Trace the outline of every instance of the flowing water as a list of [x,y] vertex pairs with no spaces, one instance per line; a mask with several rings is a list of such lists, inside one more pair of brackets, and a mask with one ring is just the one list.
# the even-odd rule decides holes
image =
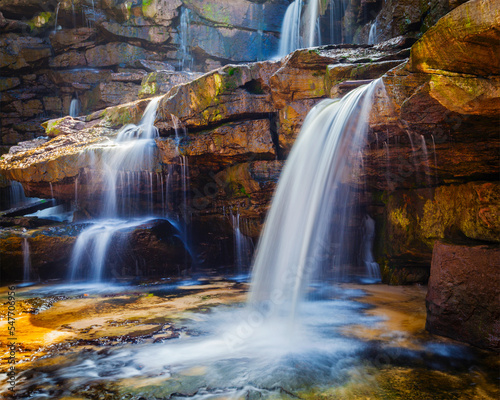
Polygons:
[[369,35],[368,40],[368,44],[371,45],[377,44],[377,20],[376,20],[374,21],[373,21],[370,27]]
[[[381,83],[377,80],[369,85],[362,86],[352,91],[341,100],[324,100],[309,113],[282,172],[257,249],[253,269],[250,297],[250,303],[257,305],[263,303],[279,314],[293,317],[309,283],[321,270],[327,270],[338,280],[345,280],[350,276],[346,265],[348,261],[344,249],[348,248],[348,225],[351,220],[350,210],[357,193],[344,180],[348,178],[359,161],[358,152],[364,143],[373,93]],[[366,274],[372,279],[372,269],[368,268]]]
[[248,270],[250,266],[251,262],[251,257],[253,250],[253,244],[252,240],[241,232],[242,223],[240,214],[238,209],[235,214],[231,214],[231,221],[233,228],[234,251],[234,255],[236,268],[236,273],[241,274]]
[[80,102],[77,98],[73,98],[70,103],[69,116],[74,117],[78,117],[80,114],[80,108],[81,110]]
[[305,13],[306,19],[305,23],[306,29],[304,42],[305,42],[306,47],[311,47],[321,44],[320,38],[318,21],[319,13],[319,0],[310,0],[307,4]]
[[[118,133],[115,140],[97,148],[103,153],[98,157],[94,155],[95,165],[91,168],[93,177],[98,185],[102,185],[106,190],[104,196],[100,219],[91,222],[89,227],[80,234],[75,244],[71,258],[69,276],[71,280],[85,279],[94,282],[99,282],[109,275],[109,271],[104,271],[109,261],[108,253],[111,245],[120,246],[112,240],[119,231],[126,231],[143,224],[155,216],[154,206],[158,177],[157,169],[159,164],[155,139],[158,135],[157,129],[154,125],[158,105],[161,97],[157,97],[150,101],[139,124],[130,124],[123,127]],[[159,215],[164,214],[162,209]]]
[[181,6],[180,19],[180,24],[179,31],[180,37],[180,52],[181,58],[179,62],[179,68],[181,71],[188,70],[192,70],[192,58],[190,52],[190,33],[191,15],[191,11],[187,8]]
[[294,0],[288,7],[285,14],[282,26],[279,48],[279,57],[283,57],[295,50],[302,47],[301,30],[301,16],[303,4],[303,0]]

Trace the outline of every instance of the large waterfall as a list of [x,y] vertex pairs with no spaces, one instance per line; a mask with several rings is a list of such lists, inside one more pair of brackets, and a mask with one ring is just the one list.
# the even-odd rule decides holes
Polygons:
[[301,23],[301,16],[303,0],[296,0],[289,5],[285,14],[282,27],[279,52],[278,56],[283,57],[293,51],[301,47],[301,37],[300,33]]
[[[345,280],[349,273],[349,260],[346,254],[351,239],[348,234],[356,192],[347,181],[356,174],[356,170],[361,162],[361,150],[366,136],[373,95],[381,81],[375,81],[368,85],[357,88],[340,100],[324,100],[309,113],[283,170],[256,253],[249,302],[254,305],[263,303],[278,314],[293,315],[310,281],[323,271],[331,271],[331,276],[338,280]],[[372,259],[365,273],[370,276],[375,275]]]

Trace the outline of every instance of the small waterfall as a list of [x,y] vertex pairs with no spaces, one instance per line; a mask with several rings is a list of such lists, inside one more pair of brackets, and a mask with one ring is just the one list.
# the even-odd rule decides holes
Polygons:
[[26,282],[30,281],[31,277],[31,259],[29,242],[27,237],[24,237],[23,240],[22,244],[23,258],[23,281]]
[[319,27],[318,23],[319,11],[319,0],[310,0],[307,5],[306,14],[307,15],[306,28],[307,28],[305,41],[306,47],[313,47],[320,44]]
[[180,49],[181,59],[179,62],[179,68],[181,71],[188,70],[192,70],[192,58],[190,52],[190,34],[191,12],[188,8],[181,7],[180,18]]
[[[139,124],[130,124],[123,127],[118,133],[116,139],[102,149],[104,152],[101,157],[93,156],[94,162],[93,170],[103,169],[103,176],[96,171],[91,178],[101,178],[98,182],[103,181],[106,189],[101,215],[102,219],[97,221],[79,235],[74,247],[70,264],[70,279],[75,280],[87,276],[92,282],[100,282],[104,276],[104,267],[113,237],[118,231],[131,228],[145,222],[153,216],[154,186],[154,172],[157,149],[155,139],[158,135],[158,131],[154,124],[156,117],[156,112],[161,96],[152,99],[148,105]],[[120,216],[134,217],[143,215],[147,219],[122,220]],[[146,202],[146,207],[141,206],[140,199]],[[82,270],[88,267],[88,273],[84,274]],[[120,205],[117,198],[121,199]],[[75,197],[77,188],[75,185]]]
[[369,45],[372,45],[377,44],[377,20],[374,20],[371,25],[369,33],[368,42]]
[[237,210],[235,214],[231,214],[231,221],[233,228],[234,252],[235,257],[235,261],[237,273],[241,274],[250,266],[251,260],[251,256],[253,248],[253,243],[251,239],[246,236],[242,233],[240,228],[241,224],[241,220],[239,210]]
[[69,111],[69,116],[73,117],[77,117],[80,115],[80,111],[81,107],[80,106],[80,102],[77,98],[73,98],[71,101]]
[[58,17],[60,6],[60,4],[62,3],[58,2],[56,8],[55,16],[55,20],[54,33],[57,33],[58,29]]
[[300,30],[301,26],[301,15],[303,3],[303,0],[296,0],[288,6],[284,18],[281,31],[281,35],[279,45],[279,57],[283,57],[302,46]]
[[332,271],[336,279],[345,281],[349,276],[347,249],[350,243],[349,227],[350,213],[357,194],[349,184],[344,183],[345,178],[351,176],[353,164],[359,164],[356,155],[366,139],[369,115],[374,91],[381,89],[381,79],[368,85],[362,86],[350,92],[341,100],[323,100],[308,114],[283,170],[264,227],[256,252],[249,301],[250,305],[268,308],[269,312],[293,318],[311,279],[319,277],[322,271]]

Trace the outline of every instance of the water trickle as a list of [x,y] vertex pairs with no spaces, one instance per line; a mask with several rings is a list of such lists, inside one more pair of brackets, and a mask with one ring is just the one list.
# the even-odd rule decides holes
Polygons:
[[27,237],[24,237],[23,240],[22,244],[23,258],[23,281],[26,282],[30,281],[31,277],[31,259],[29,242]]
[[180,17],[180,26],[179,30],[180,40],[180,54],[181,58],[179,62],[179,68],[181,71],[188,70],[192,70],[192,58],[190,52],[190,33],[191,15],[191,11],[187,8],[181,6]]
[[49,182],[50,190],[51,194],[51,198],[53,199],[55,198],[54,195],[53,185],[52,182]]
[[428,187],[432,186],[431,185],[431,179],[430,168],[429,163],[430,165],[429,158],[425,138],[423,135],[420,135],[421,139],[422,160],[424,165],[425,177],[427,184]]
[[60,4],[62,3],[58,2],[56,8],[55,16],[55,20],[54,33],[57,33],[58,29],[58,17],[60,6]]
[[69,116],[73,117],[77,117],[79,116],[81,107],[80,106],[80,102],[77,98],[73,98],[70,103]]
[[245,272],[250,265],[251,261],[251,256],[253,249],[253,244],[252,240],[241,232],[241,217],[238,209],[235,214],[231,214],[231,221],[233,228],[234,251],[236,268],[236,272],[239,274]]
[[369,33],[368,42],[369,45],[372,45],[377,44],[377,20],[374,20],[371,25]]
[[[378,80],[368,85],[362,86],[352,91],[340,100],[323,100],[308,115],[282,172],[255,256],[249,301],[252,306],[266,305],[271,312],[284,315],[293,318],[309,282],[323,270],[329,270],[337,280],[347,280],[351,273],[349,266],[349,224],[357,192],[351,185],[343,183],[343,179],[352,171],[352,162],[366,137],[368,116],[374,92],[382,83]],[[366,277],[375,278],[369,269]]]
[[279,57],[283,57],[302,46],[300,30],[301,26],[301,15],[303,4],[303,0],[296,0],[288,6],[284,18],[281,31],[281,35],[279,45]]

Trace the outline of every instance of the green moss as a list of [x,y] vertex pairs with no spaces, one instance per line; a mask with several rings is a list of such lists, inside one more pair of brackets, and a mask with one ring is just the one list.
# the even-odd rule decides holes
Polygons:
[[410,222],[406,209],[406,207],[402,208],[397,208],[391,211],[390,215],[390,219],[393,224],[397,225],[407,231],[409,230]]

